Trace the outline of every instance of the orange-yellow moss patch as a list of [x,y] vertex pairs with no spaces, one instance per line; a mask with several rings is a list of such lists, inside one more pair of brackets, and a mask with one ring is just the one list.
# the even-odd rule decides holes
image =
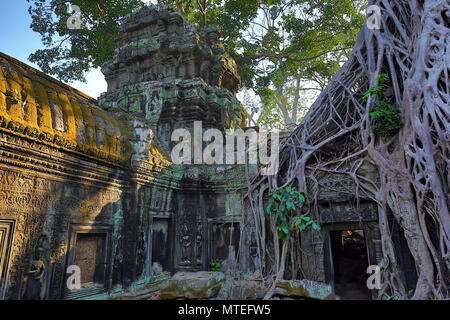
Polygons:
[[70,87],[15,59],[0,53],[0,130],[31,138],[52,146],[117,164],[128,165],[130,156],[130,148],[127,136],[127,130],[121,126],[104,111],[97,106],[96,100]]

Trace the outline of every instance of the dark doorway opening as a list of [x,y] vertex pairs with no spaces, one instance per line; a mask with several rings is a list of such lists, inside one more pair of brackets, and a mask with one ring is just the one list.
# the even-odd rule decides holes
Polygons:
[[152,257],[151,257],[153,265],[157,263],[165,271],[172,271],[172,260],[170,236],[170,220],[167,218],[158,218],[154,217],[152,227],[152,239],[151,243],[152,247]]
[[333,261],[335,294],[344,300],[371,300],[371,293],[366,284],[368,275],[366,273],[368,262],[367,251],[364,234],[363,230],[346,230],[342,231],[330,231],[331,246]]

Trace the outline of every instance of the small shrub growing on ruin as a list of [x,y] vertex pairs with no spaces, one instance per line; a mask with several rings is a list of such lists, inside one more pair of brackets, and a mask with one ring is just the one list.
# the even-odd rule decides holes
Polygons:
[[307,231],[310,227],[316,230],[321,230],[317,223],[310,218],[305,216],[293,216],[294,211],[305,202],[305,195],[294,188],[290,187],[285,188],[281,188],[269,194],[270,200],[269,206],[267,207],[267,211],[272,214],[277,228],[278,236],[281,240],[286,240],[292,227],[295,227],[297,232]]
[[211,260],[210,262],[211,270],[215,272],[221,271],[220,270],[220,269],[223,263],[223,261],[219,259],[214,259],[216,260]]
[[400,113],[396,106],[386,94],[386,91],[389,86],[389,76],[386,74],[380,74],[376,79],[376,85],[368,90],[363,97],[362,101],[367,101],[371,97],[376,97],[376,103],[374,107],[374,111],[369,114],[372,120],[372,129],[376,135],[380,136],[384,139],[394,136],[403,126]]

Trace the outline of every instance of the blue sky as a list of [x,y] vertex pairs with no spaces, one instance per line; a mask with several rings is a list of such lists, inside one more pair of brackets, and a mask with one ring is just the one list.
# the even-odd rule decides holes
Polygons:
[[[29,3],[25,0],[0,0],[0,31],[0,51],[17,59],[38,69],[37,65],[31,63],[28,59],[29,55],[38,49],[43,48],[39,34],[32,31],[30,27],[31,21],[28,11]],[[103,76],[99,70],[92,70],[86,77],[87,83],[75,82],[68,84],[79,90],[95,98],[99,96],[101,92],[105,92],[107,87]]]

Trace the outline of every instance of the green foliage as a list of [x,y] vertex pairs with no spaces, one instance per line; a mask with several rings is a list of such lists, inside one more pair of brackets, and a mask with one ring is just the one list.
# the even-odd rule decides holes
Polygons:
[[[258,10],[260,6],[259,1],[249,0],[206,0],[206,24],[215,24],[220,27],[222,35],[222,40],[227,51],[233,56],[239,56],[243,48],[242,43],[244,36],[244,31],[248,29],[251,23],[257,18]],[[176,8],[182,8],[189,21],[203,26],[203,13],[197,1],[193,0],[156,0],[157,3],[162,4]],[[199,2],[203,7],[203,0]],[[250,77],[254,76],[251,73]]]
[[383,74],[379,74],[375,80],[376,80],[376,84],[366,92],[361,100],[365,102],[366,101],[367,101],[369,97],[374,96],[380,95],[384,95],[384,91],[387,89],[389,80],[389,76],[387,74],[381,73]]
[[376,97],[376,103],[373,111],[369,114],[372,119],[372,130],[378,135],[385,139],[394,136],[404,126],[401,118],[401,114],[391,100],[386,94],[386,91],[389,87],[389,76],[386,74],[380,74],[376,79],[376,85],[371,88],[366,92],[361,100],[365,102],[371,97]]
[[85,73],[92,68],[96,68],[113,56],[115,45],[114,39],[118,32],[120,20],[135,9],[144,5],[141,0],[110,0],[106,1],[94,0],[71,0],[70,4],[79,6],[82,12],[81,30],[72,30],[67,27],[67,20],[72,14],[68,13],[68,2],[57,0],[26,0],[30,3],[29,12],[32,19],[31,29],[40,34],[45,48],[38,50],[29,56],[30,61],[36,63],[45,73],[53,75],[65,82],[73,80],[85,81]]
[[[263,17],[253,29],[246,32],[241,44],[242,48],[236,57],[240,70],[244,86],[255,91],[261,99],[261,115],[258,124],[268,129],[277,128],[283,129],[286,125],[299,123],[301,117],[320,91],[324,89],[332,77],[346,60],[353,46],[357,35],[364,22],[363,1],[353,0],[329,0],[319,1],[281,0],[261,2],[260,11]],[[296,84],[300,78],[300,85]],[[297,96],[301,96],[300,102]]]
[[[352,45],[358,31],[364,21],[364,15],[359,8],[359,1],[343,0],[311,1],[289,0],[264,1],[244,0],[199,0],[201,5],[207,5],[204,13],[198,2],[192,0],[156,0],[152,3],[165,4],[184,11],[189,21],[203,25],[203,15],[206,14],[206,22],[219,25],[222,30],[224,44],[230,54],[236,57],[245,86],[259,90],[272,82],[281,81],[286,77],[297,74],[300,67],[305,75],[312,80],[312,74],[332,76],[339,63],[337,59],[345,49]],[[44,72],[52,74],[64,80],[82,80],[84,72],[93,67],[98,67],[107,59],[111,58],[114,50],[114,38],[117,34],[120,20],[133,10],[145,5],[142,0],[74,0],[70,2],[80,7],[83,13],[82,30],[69,30],[65,24],[70,15],[67,11],[67,3],[59,0],[27,0],[31,5],[29,10],[32,20],[31,28],[36,32],[40,33],[46,49],[40,50],[31,55],[30,59],[41,67]],[[263,59],[268,62],[266,72],[261,72],[260,63]],[[257,79],[262,76],[267,76],[266,85],[258,83]],[[265,26],[260,31],[255,32],[255,21]]]
[[304,216],[293,216],[294,211],[303,203],[305,202],[305,195],[292,187],[288,187],[284,188],[281,188],[269,194],[270,201],[267,210],[270,214],[272,214],[277,228],[278,236],[281,240],[286,240],[288,237],[292,227],[296,228],[298,233],[299,232],[307,231],[310,227],[316,230],[320,230],[320,228],[311,218]]
[[306,231],[310,228],[312,228],[317,231],[320,231],[320,226],[314,221],[309,217],[305,216],[301,216],[299,217],[294,217],[295,225],[297,232],[302,232]]
[[216,260],[211,260],[210,262],[211,270],[215,272],[221,271],[220,270],[220,269],[223,263],[223,261],[219,259],[214,259]]
[[[167,5],[183,11],[191,22],[203,25],[206,18],[206,23],[218,25],[222,31],[222,40],[227,51],[235,58],[244,87],[254,90],[261,99],[257,124],[268,129],[275,128],[282,128],[286,125],[300,122],[301,114],[314,99],[315,95],[323,89],[342,64],[346,60],[358,33],[365,20],[364,7],[367,1],[359,0],[326,0],[318,1],[296,0],[266,0],[262,1],[248,0],[154,0],[150,3]],[[30,55],[30,61],[34,62],[46,73],[52,75],[65,82],[76,80],[84,81],[85,73],[91,69],[98,67],[113,56],[115,46],[114,39],[119,29],[120,20],[128,13],[146,4],[141,0],[74,0],[70,2],[82,9],[82,30],[69,30],[65,24],[70,15],[67,11],[67,3],[59,0],[27,0],[31,5],[29,10],[32,20],[31,29],[40,34],[45,48],[37,51]],[[300,85],[295,85],[300,78]]]

